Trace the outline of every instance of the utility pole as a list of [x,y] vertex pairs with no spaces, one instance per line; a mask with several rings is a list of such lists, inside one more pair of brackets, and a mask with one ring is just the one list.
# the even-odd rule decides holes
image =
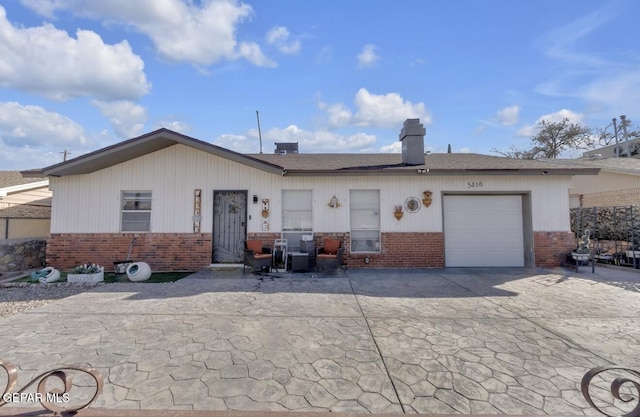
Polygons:
[[621,124],[625,141],[625,149],[627,156],[627,157],[631,157],[631,155],[628,140],[627,126],[628,122],[625,115],[621,115],[620,117],[621,121]]
[[258,129],[260,144],[260,154],[262,154],[262,140],[261,133],[260,122],[259,113],[257,109],[256,112]]
[[63,161],[67,162],[67,156],[71,154],[71,152],[68,152],[65,148],[64,152],[61,152],[59,153],[63,154]]

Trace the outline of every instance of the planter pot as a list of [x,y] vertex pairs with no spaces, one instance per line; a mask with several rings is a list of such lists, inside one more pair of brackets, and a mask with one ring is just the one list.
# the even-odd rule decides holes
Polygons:
[[626,253],[627,258],[640,258],[640,250],[631,251],[633,250],[627,250]]
[[581,253],[571,252],[571,255],[574,260],[581,261],[588,261],[590,258],[590,254],[588,253],[585,254]]
[[403,212],[394,212],[394,217],[398,220],[400,220],[403,216]]
[[67,276],[67,282],[84,283],[95,283],[104,281],[104,271],[99,272],[91,274],[73,274],[69,273]]
[[31,275],[32,281],[37,281],[41,283],[52,283],[58,281],[60,277],[60,272],[52,267],[46,267],[38,271],[33,272]]
[[432,202],[432,198],[426,198],[426,197],[422,199],[422,202],[425,207],[429,207],[430,206]]
[[143,262],[136,262],[129,265],[126,270],[126,274],[130,281],[138,282],[139,281],[144,281],[150,278],[151,274],[151,268],[147,263]]

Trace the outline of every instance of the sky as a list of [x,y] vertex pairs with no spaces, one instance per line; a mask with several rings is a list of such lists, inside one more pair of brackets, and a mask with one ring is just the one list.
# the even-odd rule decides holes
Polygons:
[[347,153],[400,152],[399,133],[406,118],[420,118],[426,129],[425,150],[433,152],[470,152],[494,155],[493,149],[526,148],[540,120],[557,121],[565,117],[591,127],[605,127],[621,115],[640,120],[640,46],[637,31],[640,3],[636,0],[453,0],[349,1],[321,0],[0,0],[0,170],[22,170],[45,167],[62,161],[64,150],[72,158],[164,127],[244,154],[261,152],[256,114],[259,110],[263,153],[273,153],[275,142],[298,142],[300,153],[336,152]]

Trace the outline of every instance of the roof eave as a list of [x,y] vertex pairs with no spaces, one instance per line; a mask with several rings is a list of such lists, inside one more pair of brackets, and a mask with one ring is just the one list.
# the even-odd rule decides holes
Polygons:
[[49,183],[49,180],[44,180],[42,181],[34,182],[23,184],[1,188],[0,189],[0,197],[5,197],[9,195],[9,194],[41,188],[48,187]]
[[414,170],[403,169],[401,170],[286,170],[282,175],[291,176],[419,176],[466,175],[475,174],[488,175],[558,175],[562,176],[583,175],[597,175],[601,169],[597,168],[537,169],[431,169],[418,167]]
[[45,176],[51,176],[55,177],[71,175],[86,174],[116,165],[177,144],[182,144],[245,165],[267,172],[282,175],[283,167],[245,155],[166,129],[161,129],[123,142],[118,143],[64,162],[40,169],[29,170],[20,172],[26,177]]

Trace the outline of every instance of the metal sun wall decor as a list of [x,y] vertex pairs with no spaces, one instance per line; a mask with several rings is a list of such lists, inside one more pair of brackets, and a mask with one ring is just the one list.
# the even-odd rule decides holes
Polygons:
[[419,211],[420,207],[420,201],[415,197],[410,197],[405,200],[404,207],[407,212],[412,213]]

